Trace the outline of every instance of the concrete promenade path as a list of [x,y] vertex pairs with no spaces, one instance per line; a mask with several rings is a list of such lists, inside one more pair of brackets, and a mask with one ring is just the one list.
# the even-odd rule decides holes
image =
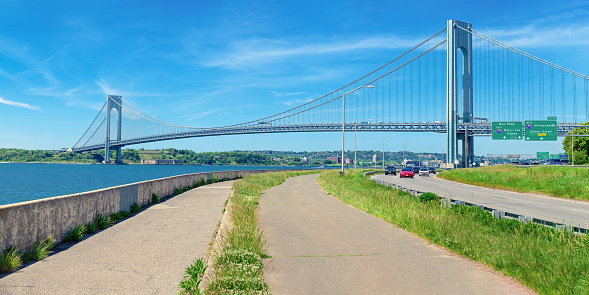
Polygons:
[[386,222],[345,204],[322,190],[316,180],[317,174],[287,178],[285,183],[267,190],[260,198],[260,225],[266,235],[269,258],[265,262],[265,277],[271,294],[277,295],[292,294],[534,294],[509,278],[496,273],[483,266],[449,252]]
[[43,260],[30,265],[16,272],[0,278],[0,294],[178,294],[177,286],[183,278],[185,268],[192,264],[196,258],[205,257],[210,243],[222,215],[223,204],[229,196],[234,181],[226,181],[196,188],[152,206],[132,217],[125,220]]

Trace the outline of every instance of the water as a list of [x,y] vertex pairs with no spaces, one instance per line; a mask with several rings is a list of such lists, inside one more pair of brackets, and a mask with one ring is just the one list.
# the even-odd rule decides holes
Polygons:
[[9,204],[45,198],[83,192],[142,181],[178,175],[204,172],[238,170],[279,169],[286,169],[308,168],[310,167],[274,166],[201,166],[179,165],[102,165],[80,164],[12,163],[0,163],[0,205]]

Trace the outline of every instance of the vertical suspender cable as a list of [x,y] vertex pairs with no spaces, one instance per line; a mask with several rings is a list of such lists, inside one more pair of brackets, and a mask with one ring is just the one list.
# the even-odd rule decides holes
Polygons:
[[554,83],[554,68],[550,67],[549,70],[550,98],[550,114],[551,116],[555,116],[556,115],[555,106],[555,102]]
[[563,121],[561,122],[567,122],[566,117],[566,103],[565,94],[566,96],[565,89],[565,72],[563,71],[561,71],[562,75],[561,80],[561,97],[562,119]]
[[572,90],[573,102],[572,106],[573,114],[572,122],[575,123],[577,123],[577,115],[576,117],[577,112],[576,93],[576,76],[572,74],[571,73],[572,81]]

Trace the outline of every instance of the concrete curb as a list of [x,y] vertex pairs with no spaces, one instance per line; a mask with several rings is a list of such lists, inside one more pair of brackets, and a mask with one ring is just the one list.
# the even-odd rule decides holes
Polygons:
[[201,282],[199,286],[200,291],[204,294],[204,291],[216,273],[213,265],[215,259],[221,250],[226,238],[228,232],[234,226],[231,220],[232,216],[232,199],[234,195],[233,189],[232,192],[228,199],[222,219],[216,234],[212,245],[209,251],[207,261],[207,267],[204,274]]

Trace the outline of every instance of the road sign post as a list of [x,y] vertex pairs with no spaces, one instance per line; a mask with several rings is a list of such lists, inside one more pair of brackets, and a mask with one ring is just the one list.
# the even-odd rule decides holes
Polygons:
[[522,121],[514,121],[510,122],[492,122],[492,140],[521,140],[523,135],[522,125]]
[[557,141],[557,122],[554,120],[527,120],[524,122],[525,138],[526,141]]

